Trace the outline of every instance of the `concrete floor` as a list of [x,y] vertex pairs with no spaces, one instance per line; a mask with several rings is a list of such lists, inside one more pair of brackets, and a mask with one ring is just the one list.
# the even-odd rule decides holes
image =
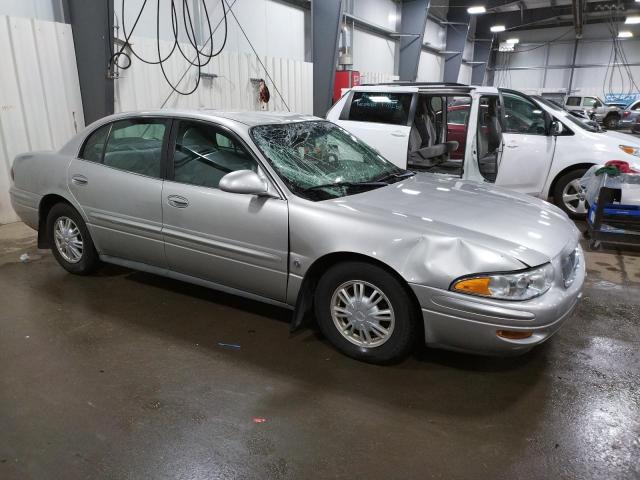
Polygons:
[[[553,339],[524,357],[508,359],[484,358],[425,349],[397,366],[380,367],[359,363],[337,353],[312,330],[289,336],[287,311],[146,274],[108,266],[97,275],[84,278],[70,275],[57,265],[49,253],[35,249],[33,232],[18,223],[0,229],[0,479],[84,478],[185,479],[245,478],[266,479],[343,478],[640,479],[640,252],[606,251],[588,254],[589,275],[584,299],[575,316]],[[26,263],[18,260],[24,251],[32,257]],[[240,345],[239,349],[221,346],[219,342]]]

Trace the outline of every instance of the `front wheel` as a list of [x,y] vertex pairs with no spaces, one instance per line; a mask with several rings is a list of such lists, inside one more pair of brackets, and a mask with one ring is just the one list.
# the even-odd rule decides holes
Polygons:
[[383,364],[399,360],[407,355],[414,347],[418,332],[418,318],[416,308],[405,287],[391,274],[382,268],[372,264],[354,261],[338,264],[330,268],[321,278],[317,287],[314,300],[316,317],[321,331],[336,348],[350,357],[371,363]]
[[585,220],[588,209],[588,205],[586,201],[584,192],[579,182],[580,179],[588,169],[581,168],[569,171],[560,177],[556,182],[553,193],[554,204],[560,208],[572,218],[578,220]]
[[60,265],[68,271],[75,274],[84,275],[92,273],[99,265],[99,258],[86,225],[79,213],[71,205],[64,203],[60,203],[53,206],[47,217],[47,233],[50,240],[52,253]]
[[620,121],[620,117],[617,115],[609,115],[604,119],[603,124],[607,129],[617,129],[619,126]]

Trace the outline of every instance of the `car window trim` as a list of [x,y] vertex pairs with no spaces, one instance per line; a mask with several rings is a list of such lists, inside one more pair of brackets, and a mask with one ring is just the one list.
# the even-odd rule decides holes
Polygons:
[[281,200],[285,200],[286,196],[278,182],[274,180],[272,173],[267,169],[262,161],[254,152],[245,141],[230,128],[226,126],[211,120],[185,117],[172,117],[171,135],[168,141],[167,148],[167,164],[165,180],[182,185],[187,185],[197,187],[214,189],[220,191],[218,187],[211,187],[180,182],[175,180],[174,169],[174,157],[175,153],[177,136],[180,122],[183,121],[197,123],[216,128],[228,135],[232,140],[236,141],[257,164],[262,170],[272,186],[275,188]]

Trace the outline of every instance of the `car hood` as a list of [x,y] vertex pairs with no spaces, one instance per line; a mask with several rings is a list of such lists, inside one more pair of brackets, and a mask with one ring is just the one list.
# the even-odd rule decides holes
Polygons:
[[406,229],[409,225],[412,230],[418,229],[430,234],[457,238],[518,260],[526,266],[536,266],[547,262],[558,255],[570,244],[575,246],[580,234],[573,222],[558,208],[542,200],[490,185],[433,174],[419,173],[412,177],[397,183],[360,194],[344,197],[333,201],[353,211],[380,219],[390,228]]
[[606,130],[608,131],[604,132],[605,136],[615,142],[626,145],[640,147],[640,143],[637,137],[632,135],[610,130]]

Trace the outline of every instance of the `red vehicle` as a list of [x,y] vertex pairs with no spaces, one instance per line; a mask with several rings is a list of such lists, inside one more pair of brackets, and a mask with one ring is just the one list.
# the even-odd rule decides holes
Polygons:
[[468,119],[470,104],[461,104],[459,105],[452,105],[447,108],[447,141],[458,141],[458,147],[455,151],[451,153],[450,159],[463,159],[464,157]]

